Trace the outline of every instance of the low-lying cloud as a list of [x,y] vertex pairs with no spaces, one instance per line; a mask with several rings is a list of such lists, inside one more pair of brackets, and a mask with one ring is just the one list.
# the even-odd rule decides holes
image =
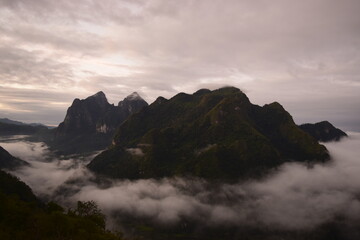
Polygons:
[[78,200],[95,200],[107,216],[110,224],[115,227],[121,217],[125,215],[148,219],[160,224],[175,224],[184,220],[197,222],[205,226],[267,226],[273,229],[288,230],[309,230],[340,217],[349,222],[360,221],[360,147],[360,133],[350,133],[350,137],[339,142],[326,143],[333,160],[323,165],[319,164],[311,167],[297,163],[284,164],[275,172],[261,180],[241,182],[235,184],[213,183],[200,179],[168,178],[157,180],[153,179],[132,181],[126,180],[111,180],[107,179],[100,181],[84,167],[89,159],[48,160],[48,150],[44,144],[38,143],[8,141],[0,144],[14,155],[30,162],[32,166],[21,169],[13,173],[31,186],[36,193],[47,199],[54,199],[67,206],[71,206]]

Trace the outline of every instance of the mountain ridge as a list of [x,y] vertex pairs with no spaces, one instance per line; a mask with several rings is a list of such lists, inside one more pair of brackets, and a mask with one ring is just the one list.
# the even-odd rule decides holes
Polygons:
[[7,118],[0,118],[0,123],[10,124],[14,125],[25,126],[31,126],[35,127],[40,126],[50,128],[52,128],[44,124],[40,123],[26,123],[19,121],[14,120]]
[[117,178],[127,178],[131,179],[190,175],[207,178],[225,178],[229,179],[242,178],[261,175],[264,170],[273,168],[290,159],[303,162],[310,161],[325,161],[329,156],[325,147],[317,143],[315,139],[297,127],[289,113],[278,103],[267,104],[262,107],[252,104],[246,95],[239,89],[232,87],[227,87],[211,91],[204,88],[192,94],[180,93],[167,100],[160,97],[153,103],[139,112],[130,116],[118,129],[111,146],[92,160],[88,166],[94,172]]

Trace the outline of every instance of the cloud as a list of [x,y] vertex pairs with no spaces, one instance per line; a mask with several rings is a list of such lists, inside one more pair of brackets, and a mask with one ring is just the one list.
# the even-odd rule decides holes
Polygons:
[[29,167],[18,169],[14,174],[18,176],[31,187],[38,196],[45,199],[49,199],[54,196],[56,189],[66,181],[68,181],[76,176],[78,178],[90,178],[92,175],[83,166],[94,156],[87,157],[78,157],[75,159],[62,159],[58,158],[54,159],[54,157],[48,149],[46,144],[39,142],[30,142],[25,140],[24,136],[11,136],[9,137],[1,137],[0,139],[2,148],[3,147],[13,155],[30,163]]
[[21,87],[21,85],[26,85],[35,87],[39,86],[46,86],[50,88],[55,88],[58,86],[66,87],[72,84],[72,72],[68,64],[61,63],[49,58],[43,57],[41,56],[41,52],[35,52],[17,48],[15,47],[8,46],[0,48],[0,53],[3,57],[0,61],[0,82],[2,86],[6,85],[10,86]]
[[[91,94],[102,89],[117,102],[133,91],[143,91],[150,102],[160,95],[170,97],[180,91],[193,92],[202,87],[216,88],[225,85],[233,85],[245,90],[253,101],[260,104],[278,101],[288,107],[299,122],[327,119],[348,129],[357,129],[360,81],[359,72],[360,19],[358,15],[360,5],[358,0],[346,0],[341,2],[334,0],[303,1],[294,3],[285,0],[267,1],[234,0],[222,1],[171,0],[166,2],[157,0],[143,1],[116,0],[96,1],[52,1],[36,0],[31,2],[21,0],[5,1],[1,3],[0,32],[0,46],[16,46],[20,51],[29,52],[12,61],[14,50],[8,49],[1,62],[14,61],[2,67],[2,80],[8,84],[15,80],[26,83],[35,82],[34,88],[42,90],[51,83],[52,87],[63,93],[70,91]],[[24,69],[20,68],[17,62],[24,64]]]
[[79,2],[71,2],[66,0],[62,0],[54,2],[50,2],[45,0],[35,0],[30,4],[29,2],[22,0],[18,0],[10,1],[4,0],[0,2],[0,6],[9,10],[22,13],[21,18],[28,20],[28,19],[40,21],[46,19],[50,19],[59,23],[77,24],[81,21],[95,23],[111,21],[122,22],[126,22],[128,18],[131,18],[138,5],[141,1],[136,1],[122,0],[120,4],[116,1],[112,0],[105,0],[101,5],[97,1],[87,0]]
[[325,143],[332,157],[332,161],[324,165],[318,164],[311,167],[296,163],[288,163],[283,165],[275,172],[263,179],[236,183],[215,183],[199,179],[179,178],[152,179],[132,181],[122,180],[99,179],[83,167],[90,159],[47,160],[48,152],[46,146],[40,143],[8,141],[1,140],[1,145],[15,155],[29,161],[33,165],[14,173],[31,186],[37,194],[47,199],[55,199],[68,206],[72,206],[79,200],[85,201],[90,200],[96,201],[107,216],[112,227],[117,227],[123,216],[129,216],[148,219],[161,225],[176,224],[184,220],[193,222],[205,226],[238,226],[263,227],[287,231],[310,230],[339,218],[350,224],[360,221],[359,177],[360,165],[358,160],[360,139],[360,133],[350,133],[350,137],[339,142]]
[[57,125],[60,119],[64,119],[66,112],[65,110],[71,103],[80,93],[79,92],[75,93],[69,92],[65,93],[54,89],[41,90],[33,89],[16,89],[9,87],[0,87],[0,104],[2,108],[1,113],[2,117],[6,117],[19,120],[19,121],[31,123],[40,121],[38,120],[42,118],[42,122],[51,125]]

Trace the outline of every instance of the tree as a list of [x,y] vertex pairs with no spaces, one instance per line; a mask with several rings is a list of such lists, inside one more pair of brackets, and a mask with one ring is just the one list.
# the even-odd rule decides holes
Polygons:
[[93,201],[78,201],[77,204],[77,206],[74,212],[77,216],[83,217],[90,220],[103,229],[105,229],[105,222],[106,218],[104,214],[102,214],[96,203]]

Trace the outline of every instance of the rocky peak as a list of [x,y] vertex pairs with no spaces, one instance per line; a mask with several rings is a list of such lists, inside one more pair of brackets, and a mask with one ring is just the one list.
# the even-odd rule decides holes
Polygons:
[[137,92],[133,92],[133,93],[129,95],[124,99],[131,100],[143,100]]
[[73,101],[72,105],[68,108],[67,113],[65,117],[64,122],[60,124],[57,130],[57,135],[63,136],[69,134],[74,134],[94,132],[96,123],[109,109],[111,106],[108,102],[104,93],[101,90],[100,92],[81,100],[77,98]]
[[103,107],[109,105],[109,104],[105,95],[102,91],[100,91],[95,94],[85,99],[85,101],[94,101],[98,104]]
[[102,149],[111,143],[112,134],[116,131],[117,128],[129,115],[138,111],[148,104],[135,92],[128,96],[116,106],[109,104],[105,95],[102,91],[100,91],[93,95],[81,100],[77,98],[68,109],[64,120],[56,130],[54,144],[65,153],[78,153],[82,151],[92,151]]
[[125,102],[134,101],[144,101],[142,97],[136,92],[134,92],[132,93],[126,97],[121,101],[120,101],[118,105],[119,105],[119,106]]
[[105,96],[104,92],[100,91],[95,94],[89,97],[105,98],[107,97]]
[[118,103],[118,107],[120,107],[124,109],[129,111],[129,113],[133,113],[138,111],[145,106],[147,106],[148,105],[146,101],[136,92],[131,93],[133,94],[128,95],[128,96]]

